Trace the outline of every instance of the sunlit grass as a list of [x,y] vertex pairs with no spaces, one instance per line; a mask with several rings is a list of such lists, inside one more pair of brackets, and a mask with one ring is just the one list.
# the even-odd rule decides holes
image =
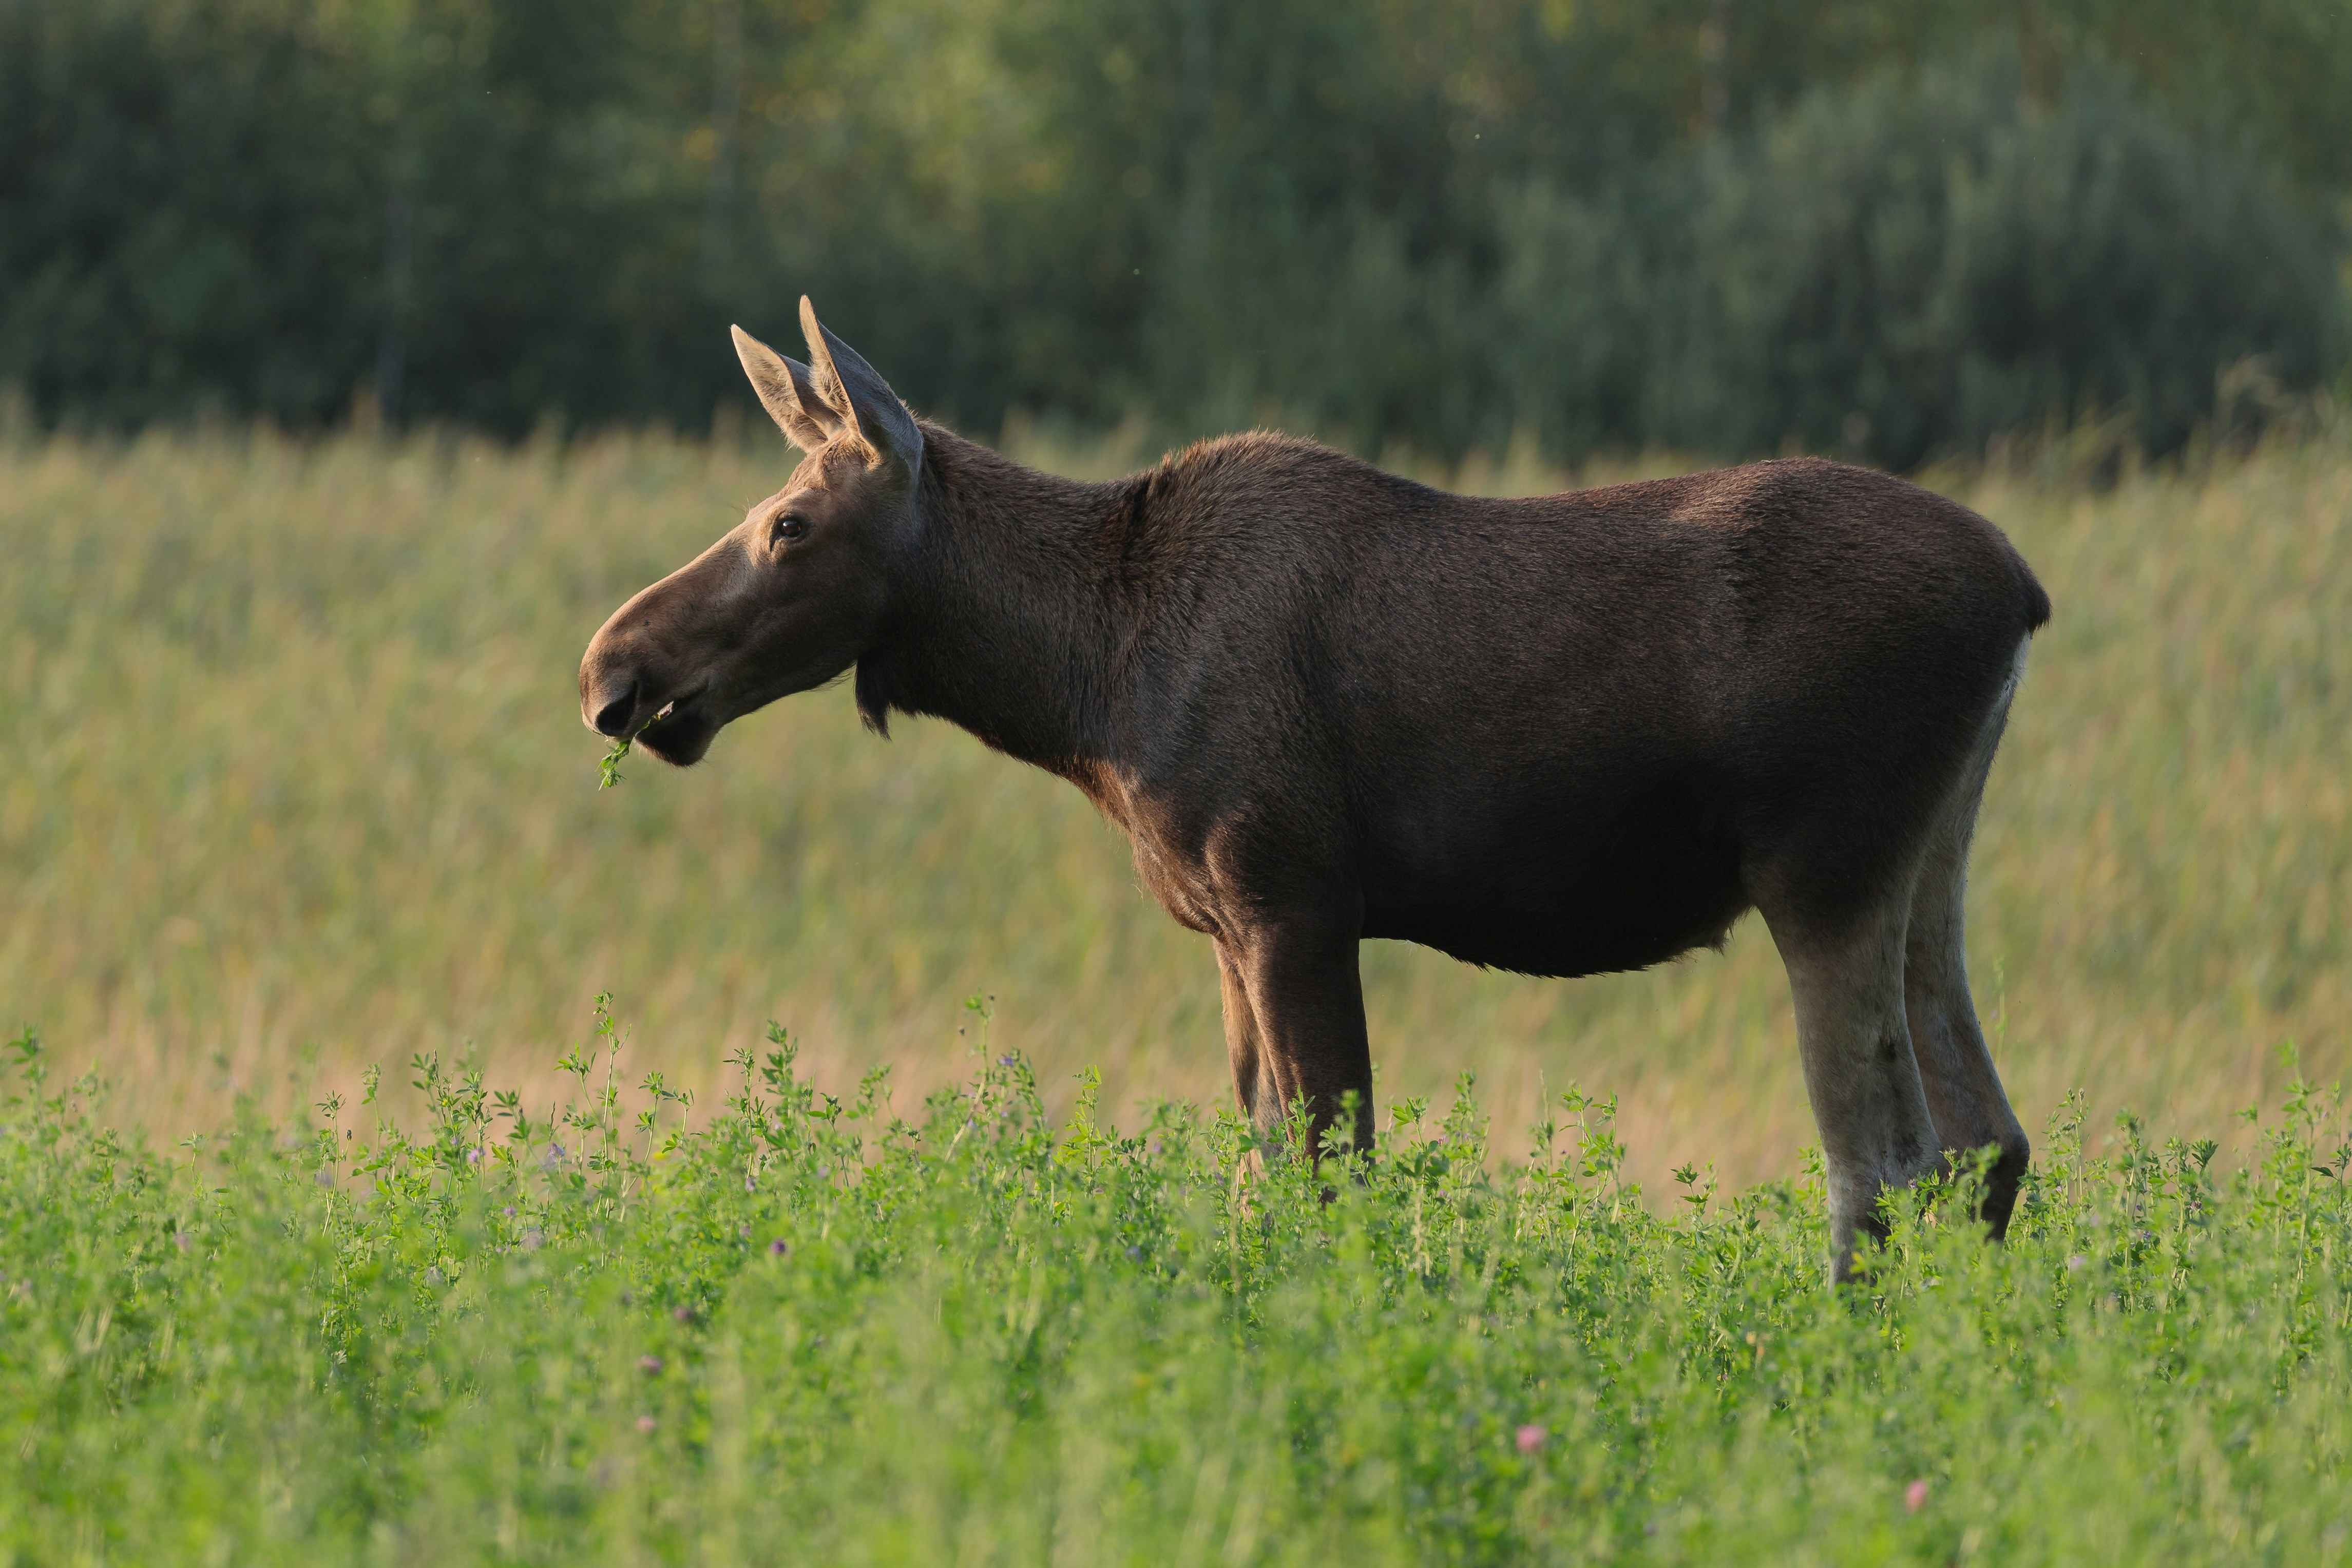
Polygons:
[[[635,1022],[635,1061],[707,1090],[725,1057],[777,1018],[803,1037],[815,1079],[837,1089],[884,1059],[910,1094],[958,1073],[957,1000],[992,994],[999,1037],[1031,1054],[1053,1105],[1095,1064],[1112,1108],[1166,1094],[1218,1102],[1227,1094],[1210,952],[1138,892],[1123,844],[1074,792],[937,723],[906,722],[887,744],[863,733],[841,688],[788,701],[730,730],[697,770],[631,765],[625,789],[596,790],[600,742],[579,725],[573,670],[587,637],[621,599],[698,551],[788,471],[782,444],[711,447],[647,436],[505,449],[464,439],[214,434],[113,444],[61,439],[0,451],[0,1016],[38,1023],[68,1063],[99,1062],[121,1084],[116,1110],[168,1134],[216,1121],[234,1089],[290,1106],[429,1048],[542,1092],[547,1061],[585,1031],[589,997],[610,988]],[[2333,437],[2099,489],[2020,468],[1941,481],[2011,532],[2055,600],[1992,781],[1974,862],[1970,960],[2023,1121],[2038,1127],[2070,1086],[2196,1133],[2279,1089],[2284,1042],[2319,1079],[2342,1076],[2352,1010],[2352,450]],[[1382,1095],[1432,1092],[1470,1068],[1505,1126],[1530,1121],[1547,1083],[1614,1089],[1636,1173],[1712,1161],[1732,1181],[1789,1172],[1811,1134],[1776,955],[1753,921],[1727,947],[1646,974],[1563,984],[1483,974],[1417,948],[1370,943],[1364,965]],[[1570,482],[1520,453],[1462,475],[1474,488],[1528,491]],[[1031,460],[1096,473],[1145,453],[1015,438]]]

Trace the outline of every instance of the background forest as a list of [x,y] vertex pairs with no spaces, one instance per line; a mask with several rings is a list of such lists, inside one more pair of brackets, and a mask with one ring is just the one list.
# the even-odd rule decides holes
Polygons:
[[1550,458],[1659,447],[1724,456],[1800,447],[1901,466],[1979,451],[2001,431],[2105,418],[2152,453],[2346,374],[2343,212],[2352,184],[2352,10],[2336,0],[1999,0],[1875,5],[1784,0],[0,0],[0,385],[21,386],[38,422],[114,426],[203,409],[316,426],[366,401],[396,422],[458,422],[501,433],[660,420],[692,430],[742,405],[719,330],[730,319],[787,342],[793,300],[805,289],[916,405],[990,434],[1016,414],[1178,436],[1276,416],[1367,449],[1457,458],[1530,438]]

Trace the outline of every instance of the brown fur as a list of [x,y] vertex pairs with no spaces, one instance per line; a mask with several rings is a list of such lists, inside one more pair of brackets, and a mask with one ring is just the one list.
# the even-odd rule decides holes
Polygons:
[[[794,438],[823,443],[786,486],[698,560],[631,600],[596,637],[581,668],[583,711],[603,733],[628,733],[673,696],[692,697],[642,737],[656,754],[691,763],[729,719],[855,668],[858,707],[877,731],[898,712],[936,715],[1074,783],[1132,837],[1140,879],[1178,921],[1216,941],[1238,1097],[1262,1123],[1301,1097],[1319,1130],[1352,1092],[1357,1142],[1371,1137],[1370,1071],[1356,959],[1363,937],[1410,939],[1473,963],[1557,976],[1642,967],[1719,941],[1743,911],[1761,907],[1800,983],[1801,1019],[1861,1016],[1843,1003],[1866,990],[1903,1030],[1902,945],[1922,865],[1938,864],[1937,940],[1958,942],[1958,864],[2023,641],[2050,614],[2034,577],[1996,528],[1958,505],[1885,474],[1806,458],[1521,500],[1473,500],[1421,486],[1310,442],[1260,432],[1201,443],[1129,479],[1089,485],[1038,474],[927,421],[877,435],[904,407],[808,315],[815,373],[738,338],[756,385]],[[1824,1020],[1803,1043],[1833,1167],[1850,1173],[1840,1255],[1878,1187],[1916,1173],[1924,1155],[1874,1090],[1854,1102],[1870,1137],[1834,1135],[1840,1086],[1897,1045],[1895,1100],[1987,1106],[1976,1077],[1923,1089],[1906,1038],[1849,1048]],[[2004,1100],[1967,1126],[1995,1134],[2007,1178],[1988,1206],[2003,1222],[2024,1154]],[[1939,1061],[1982,1050],[1972,1013],[1936,1032]],[[1965,980],[1948,963],[1919,994],[1966,1009]],[[821,431],[812,425],[803,374],[844,416]],[[775,519],[804,517],[807,537],[779,543]]]

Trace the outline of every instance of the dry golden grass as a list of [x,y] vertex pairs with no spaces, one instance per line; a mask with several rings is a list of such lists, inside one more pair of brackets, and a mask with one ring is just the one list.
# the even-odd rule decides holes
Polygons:
[[[1123,845],[1076,793],[936,723],[910,722],[887,745],[860,731],[845,689],[797,698],[736,727],[688,773],[637,761],[617,791],[595,791],[599,743],[578,725],[572,672],[585,638],[617,601],[705,544],[785,472],[784,450],[628,437],[511,450],[449,438],[290,440],[220,433],[113,445],[61,439],[0,451],[0,658],[11,744],[0,777],[0,1016],[36,1022],[67,1059],[99,1063],[124,1087],[117,1109],[165,1135],[215,1122],[229,1094],[301,1101],[424,1049],[480,1059],[495,1081],[545,1088],[552,1057],[585,1034],[593,993],[615,992],[635,1065],[699,1087],[772,1017],[801,1035],[820,1079],[838,1086],[887,1061],[905,1098],[966,1068],[961,997],[993,994],[996,1040],[1033,1054],[1048,1085],[1097,1064],[1109,1102],[1226,1095],[1211,956],[1137,891]],[[2232,1110],[2277,1092],[2286,1041],[2315,1077],[2342,1076],[2352,1010],[2352,451],[2334,436],[2099,489],[2017,468],[1943,481],[2013,535],[2056,600],[1992,782],[1976,856],[1970,942],[1980,1002],[2029,1129],[2074,1085],[2170,1129],[2224,1133]],[[1711,1160],[1733,1181],[1788,1170],[1810,1138],[1783,983],[1767,936],[1749,921],[1727,949],[1640,975],[1562,984],[1479,973],[1420,949],[1370,943],[1364,965],[1383,1097],[1437,1091],[1474,1069],[1510,1147],[1548,1085],[1616,1090],[1637,1174]],[[1455,476],[1470,488],[1528,491],[1568,483],[1521,457]],[[1094,472],[1134,454],[1014,438],[1032,461]]]

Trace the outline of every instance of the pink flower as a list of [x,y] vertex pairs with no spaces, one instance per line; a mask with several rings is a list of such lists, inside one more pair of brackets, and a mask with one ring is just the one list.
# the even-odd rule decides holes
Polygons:
[[1527,1424],[1517,1427],[1515,1434],[1515,1442],[1518,1452],[1523,1455],[1530,1455],[1542,1447],[1549,1438],[1548,1429],[1539,1425]]
[[655,1417],[650,1415],[644,1415],[637,1417],[636,1427],[641,1434],[651,1435],[656,1428],[657,1424]]
[[1916,1513],[1925,1505],[1928,1493],[1928,1482],[1922,1478],[1910,1482],[1905,1490],[1904,1499],[1906,1511]]

